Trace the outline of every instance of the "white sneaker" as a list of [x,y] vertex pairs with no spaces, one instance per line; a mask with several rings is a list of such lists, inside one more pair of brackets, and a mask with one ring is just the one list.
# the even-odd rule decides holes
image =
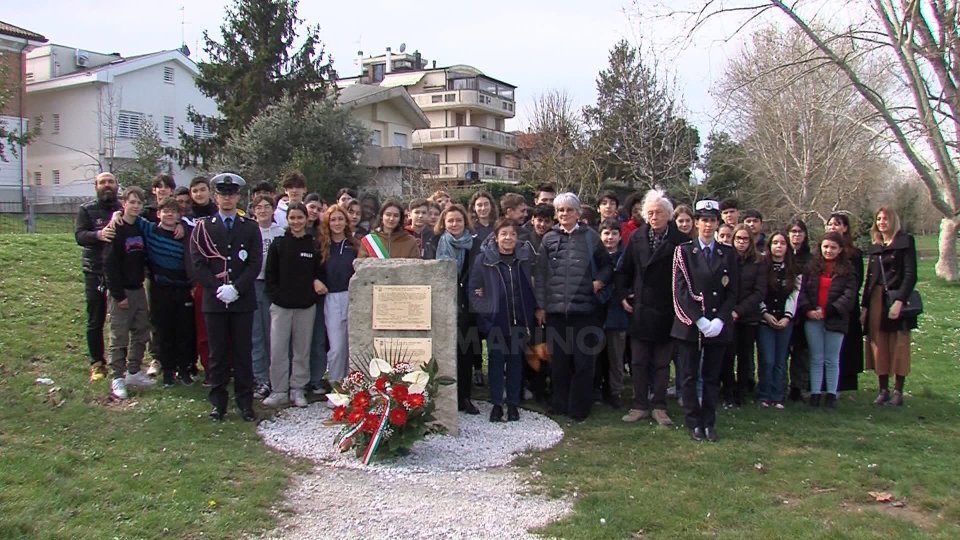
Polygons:
[[156,375],[160,374],[162,370],[159,361],[155,359],[151,361],[146,373],[147,376],[155,377]]
[[115,398],[120,400],[124,400],[128,398],[128,394],[125,383],[124,378],[114,378],[111,383],[111,395]]
[[136,373],[128,373],[126,376],[125,382],[127,386],[136,387],[149,387],[154,385],[155,381],[149,377],[141,370]]
[[273,392],[266,398],[261,403],[266,407],[283,407],[289,405],[289,400],[287,395],[283,393]]
[[296,407],[303,408],[307,407],[308,403],[305,397],[303,389],[290,389],[290,399]]

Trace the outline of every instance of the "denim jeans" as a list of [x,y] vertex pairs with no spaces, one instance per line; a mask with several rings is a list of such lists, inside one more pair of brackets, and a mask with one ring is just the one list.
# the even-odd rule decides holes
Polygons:
[[768,401],[783,402],[785,398],[786,363],[793,330],[792,322],[783,329],[774,329],[765,324],[760,324],[757,329],[757,335],[759,367],[758,399]]
[[269,309],[271,303],[266,293],[265,280],[255,280],[256,310],[254,314],[252,337],[253,372],[255,381],[257,385],[270,384],[270,341],[271,315]]
[[327,340],[324,310],[324,298],[323,297],[316,303],[316,307],[313,330],[313,334],[310,349],[310,371],[309,386],[313,388],[318,388],[322,382],[327,370]]
[[830,331],[825,329],[824,321],[807,320],[805,324],[805,331],[810,352],[810,388],[811,394],[818,394],[822,392],[824,377],[826,381],[826,392],[830,394],[836,394],[839,376],[839,356],[844,336],[842,333]]
[[523,353],[525,329],[517,328],[512,329],[511,335],[505,335],[499,328],[495,328],[490,335],[486,336],[488,348],[488,377],[490,388],[490,400],[495,405],[503,405],[504,384],[506,380],[506,401],[508,405],[519,406],[521,395],[521,378],[523,363]]

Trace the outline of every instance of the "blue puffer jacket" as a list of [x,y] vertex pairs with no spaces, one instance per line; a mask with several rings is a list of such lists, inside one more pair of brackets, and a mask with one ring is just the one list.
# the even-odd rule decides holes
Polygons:
[[534,312],[537,306],[533,291],[531,277],[532,251],[527,242],[518,246],[513,261],[509,266],[501,260],[501,256],[495,245],[485,245],[473,265],[467,287],[471,310],[476,314],[478,330],[487,337],[493,329],[499,329],[505,335],[509,334],[511,328],[520,327],[532,330],[534,324]]
[[606,285],[612,283],[613,270],[609,256],[601,241],[597,232],[588,227],[580,226],[570,233],[566,233],[559,225],[556,225],[544,235],[535,268],[535,294],[539,305],[549,314],[589,314],[595,312],[603,303],[594,292],[592,282],[597,279]]

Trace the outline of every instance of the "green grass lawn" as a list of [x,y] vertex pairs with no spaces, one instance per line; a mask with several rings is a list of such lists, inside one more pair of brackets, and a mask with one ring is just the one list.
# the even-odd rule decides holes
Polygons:
[[[125,405],[107,404],[108,382],[91,385],[87,382],[84,333],[85,319],[79,253],[71,235],[0,235],[0,391],[0,538],[232,538],[273,525],[271,511],[291,473],[304,467],[266,449],[256,436],[253,425],[239,421],[233,410],[224,424],[212,424],[205,418],[209,408],[201,385],[164,390],[159,388],[134,395]],[[52,387],[34,383],[37,377],[53,378]]]
[[[900,410],[872,408],[875,384],[870,374],[861,376],[861,392],[845,394],[838,410],[831,414],[795,406],[781,412],[745,408],[721,413],[718,423],[723,440],[717,445],[690,443],[684,429],[660,429],[650,425],[625,425],[618,419],[623,413],[598,405],[588,422],[565,427],[568,436],[555,448],[520,461],[521,471],[539,471],[533,489],[575,497],[575,513],[542,531],[546,536],[569,538],[666,538],[712,536],[731,538],[797,537],[801,538],[960,537],[960,485],[956,471],[960,469],[960,365],[957,358],[960,318],[956,311],[960,287],[933,280],[931,259],[923,261],[921,286],[927,309],[916,337],[914,372],[908,380],[908,404]],[[107,383],[86,383],[83,301],[78,249],[70,235],[0,235],[0,538],[235,538],[274,527],[281,495],[291,476],[308,470],[308,465],[268,451],[257,439],[252,425],[240,422],[231,408],[229,421],[215,426],[206,420],[208,406],[201,386],[149,390],[120,406],[106,403]],[[874,503],[870,491],[889,491],[904,507]],[[53,378],[53,387],[34,383],[40,376]],[[673,402],[670,412],[678,422],[682,415]]]

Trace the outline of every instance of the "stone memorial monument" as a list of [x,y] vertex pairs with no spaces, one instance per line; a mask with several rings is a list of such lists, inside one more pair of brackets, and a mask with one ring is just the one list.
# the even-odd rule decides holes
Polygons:
[[[412,356],[412,361],[427,361],[431,356],[437,360],[440,375],[456,379],[457,313],[457,278],[455,261],[448,260],[389,259],[362,258],[354,261],[355,273],[349,284],[349,346],[351,351],[382,351],[384,346],[399,347]],[[455,385],[441,385],[437,396],[434,414],[439,424],[445,427],[449,435],[458,436],[457,392]]]

